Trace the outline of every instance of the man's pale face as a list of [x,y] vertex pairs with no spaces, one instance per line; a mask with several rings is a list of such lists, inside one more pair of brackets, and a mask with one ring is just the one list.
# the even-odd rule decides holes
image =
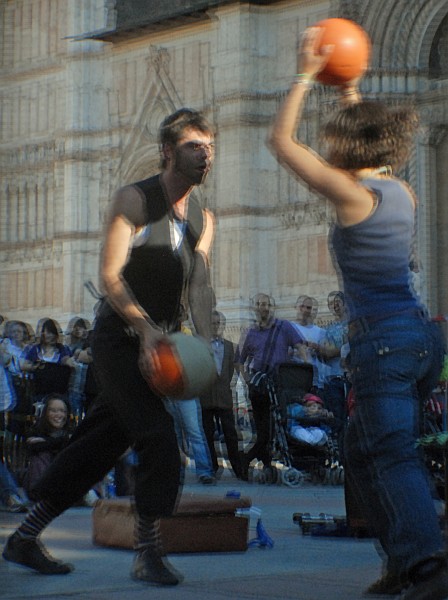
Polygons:
[[173,172],[185,179],[191,185],[198,185],[204,182],[207,175],[210,170],[214,156],[214,138],[212,134],[206,133],[193,129],[186,129],[174,148],[173,164],[172,166]]
[[333,307],[333,311],[336,316],[340,316],[343,314],[344,308],[344,304],[342,300],[339,296],[334,297]]
[[297,307],[297,316],[298,320],[308,323],[312,321],[317,311],[315,308],[313,303],[311,299],[307,298]]
[[274,308],[271,304],[269,296],[259,296],[255,299],[254,306],[256,315],[259,322],[267,322],[274,313]]
[[212,316],[211,323],[212,336],[217,336],[221,333],[220,330],[221,329],[220,324],[220,320],[219,316]]

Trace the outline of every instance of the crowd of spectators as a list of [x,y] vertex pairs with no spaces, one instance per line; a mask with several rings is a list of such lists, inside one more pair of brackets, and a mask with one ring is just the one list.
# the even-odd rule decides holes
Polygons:
[[[215,326],[211,343],[219,376],[211,393],[194,400],[199,416],[198,425],[201,429],[203,454],[207,456],[207,481],[215,483],[222,469],[218,461],[215,445],[217,439],[226,445],[229,465],[236,477],[246,479],[249,462],[255,458],[268,462],[269,426],[269,398],[263,394],[263,385],[255,386],[253,380],[272,373],[278,363],[287,361],[312,364],[314,372],[312,391],[323,405],[335,415],[340,426],[338,434],[342,437],[346,415],[347,382],[343,358],[346,353],[347,325],[344,314],[344,298],[342,292],[331,292],[328,297],[328,307],[333,318],[329,325],[322,327],[315,324],[318,311],[317,299],[304,295],[298,297],[296,304],[296,319],[281,321],[275,318],[275,302],[269,295],[259,294],[253,308],[256,318],[254,326],[243,332],[238,344],[224,339],[225,315],[214,311]],[[27,474],[21,483],[32,501],[34,482],[38,468],[43,469],[43,457],[48,461],[57,449],[67,443],[72,429],[82,419],[98,392],[93,365],[90,321],[80,316],[74,316],[64,331],[55,319],[47,317],[40,320],[34,330],[30,324],[17,320],[1,319],[0,359],[14,400],[0,414],[3,430],[16,437],[26,439]],[[239,450],[243,436],[235,419],[236,411],[234,387],[239,376],[248,384],[247,403],[252,416],[252,447],[245,453]],[[195,447],[181,431],[178,442],[183,452],[194,460]],[[20,510],[17,489],[9,485],[3,504],[9,504]],[[279,352],[279,336],[271,333],[271,324],[281,325],[283,347]],[[3,482],[14,480],[13,474],[3,476]],[[57,419],[51,427],[48,423],[49,414]]]
[[[236,365],[247,386],[256,432],[255,440],[241,456],[243,474],[247,478],[248,469],[254,458],[263,464],[265,469],[271,469],[272,447],[272,404],[268,382],[275,382],[280,365],[288,362],[293,363],[311,365],[313,373],[312,384],[309,390],[317,401],[315,404],[332,415],[337,428],[336,438],[342,440],[347,421],[346,399],[350,386],[346,363],[348,327],[343,293],[338,291],[328,293],[327,304],[333,319],[325,328],[314,324],[318,313],[318,300],[306,295],[299,296],[296,302],[296,318],[290,321],[276,318],[276,300],[268,294],[259,293],[254,296],[252,303],[255,321],[250,328],[242,333],[236,353]],[[297,435],[298,427],[296,423],[294,431],[288,432]],[[303,394],[299,400],[306,408]],[[311,437],[313,432],[301,432]],[[341,449],[340,461],[344,462]]]
[[[90,345],[90,322],[80,317],[74,317],[64,333],[58,322],[51,318],[40,319],[34,331],[30,324],[17,320],[1,319],[0,359],[4,389],[8,389],[10,400],[0,411],[2,438],[2,476],[0,482],[0,498],[4,507],[15,512],[23,510],[27,503],[37,499],[34,489],[39,477],[54,457],[66,444],[75,425],[83,416],[97,391],[92,365]],[[23,488],[22,496],[19,492],[19,487]]]
[[89,381],[94,372],[88,373],[92,360],[90,345],[90,323],[85,319],[77,317],[71,320],[65,334],[56,320],[49,318],[40,319],[35,330],[27,323],[16,320],[4,321],[1,334],[0,353],[3,365],[15,393],[15,406],[9,420],[9,429],[15,433],[24,433],[29,416],[37,416],[44,399],[48,394],[55,393],[66,395],[68,400],[71,418],[79,419],[86,410],[92,398],[92,385]]

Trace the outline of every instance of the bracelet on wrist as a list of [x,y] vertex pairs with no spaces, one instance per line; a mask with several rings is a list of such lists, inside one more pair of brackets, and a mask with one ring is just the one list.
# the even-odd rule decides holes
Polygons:
[[313,79],[313,78],[310,74],[306,73],[299,73],[301,74],[296,74],[295,77],[294,83],[299,84],[307,85],[308,86],[312,83]]

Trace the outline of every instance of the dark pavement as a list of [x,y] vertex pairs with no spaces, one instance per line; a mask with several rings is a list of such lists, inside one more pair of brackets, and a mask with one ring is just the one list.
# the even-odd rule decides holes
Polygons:
[[[0,597],[10,600],[22,599],[163,600],[215,600],[230,598],[237,600],[253,599],[310,600],[360,600],[364,589],[380,575],[381,563],[371,539],[303,535],[300,527],[293,522],[293,512],[325,513],[335,515],[346,515],[342,486],[304,484],[298,487],[241,482],[232,477],[226,469],[217,486],[208,487],[196,482],[193,473],[188,473],[185,492],[222,497],[230,490],[238,490],[242,495],[251,497],[253,507],[261,511],[261,519],[265,529],[274,542],[273,548],[250,547],[246,552],[171,555],[170,560],[185,576],[185,581],[177,587],[163,588],[148,586],[130,579],[129,574],[133,551],[110,549],[93,546],[91,539],[91,508],[73,508],[57,519],[45,532],[42,539],[53,556],[75,564],[75,572],[64,576],[43,576],[0,559]],[[0,511],[0,540],[2,547],[6,538],[21,521],[23,516]],[[253,509],[249,529],[249,540],[256,538],[257,511]]]

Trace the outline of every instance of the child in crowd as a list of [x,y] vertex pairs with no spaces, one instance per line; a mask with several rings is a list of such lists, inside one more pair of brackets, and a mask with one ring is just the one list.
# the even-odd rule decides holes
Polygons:
[[323,400],[319,396],[309,393],[305,395],[301,404],[295,403],[288,406],[288,420],[289,424],[288,429],[291,436],[299,441],[318,446],[326,444],[328,440],[328,434],[330,430],[330,425],[334,420],[333,414],[324,408]]

